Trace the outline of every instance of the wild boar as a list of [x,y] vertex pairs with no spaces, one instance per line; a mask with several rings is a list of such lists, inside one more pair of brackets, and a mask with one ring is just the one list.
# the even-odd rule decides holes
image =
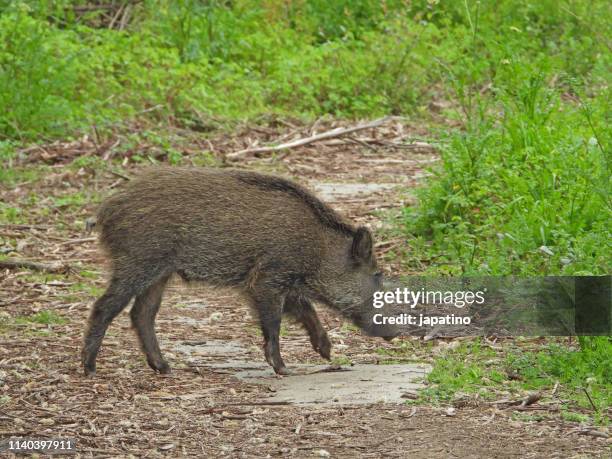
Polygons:
[[85,375],[95,374],[97,355],[106,330],[113,319],[135,298],[130,315],[149,366],[160,373],[167,373],[171,370],[161,353],[154,329],[154,323],[168,279],[175,273],[186,281],[198,281],[215,286],[234,287],[243,293],[255,310],[263,333],[265,358],[277,374],[289,373],[280,355],[279,334],[282,313],[293,316],[308,332],[313,347],[323,358],[330,359],[331,343],[313,307],[315,301],[336,310],[366,330],[374,292],[382,287],[382,276],[373,253],[373,240],[369,229],[355,226],[300,185],[279,177],[238,170],[222,169],[156,167],[143,173],[105,201],[100,207],[95,224],[100,240],[110,259],[112,272],[106,291],[93,305],[85,334],[82,361]]

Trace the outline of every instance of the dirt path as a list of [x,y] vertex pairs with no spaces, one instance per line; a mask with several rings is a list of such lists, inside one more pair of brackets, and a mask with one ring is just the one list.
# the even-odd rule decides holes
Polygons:
[[[307,374],[327,366],[312,350],[302,329],[291,322],[284,325],[281,347],[286,361],[298,374],[278,380],[262,362],[261,337],[247,309],[233,293],[171,283],[157,322],[161,345],[174,370],[169,376],[155,375],[145,364],[125,312],[111,326],[99,358],[97,378],[90,380],[82,377],[78,360],[82,328],[91,301],[103,286],[103,274],[95,244],[80,233],[83,220],[92,212],[94,205],[64,207],[52,204],[69,193],[96,190],[104,195],[120,178],[83,169],[69,169],[60,164],[42,178],[2,191],[2,200],[24,204],[33,191],[47,197],[31,204],[27,222],[3,225],[2,237],[18,239],[20,254],[32,259],[67,261],[74,267],[68,275],[35,275],[27,271],[6,271],[0,274],[0,439],[13,436],[76,437],[81,455],[100,457],[179,457],[404,457],[409,458],[486,457],[604,457],[609,451],[609,440],[578,435],[580,429],[559,419],[528,423],[514,420],[511,414],[487,404],[448,411],[446,407],[414,407],[403,404],[400,391],[411,392],[427,369],[425,364],[375,365],[389,359],[378,351],[395,345],[361,335],[333,314],[321,310],[322,320],[335,346],[335,356],[349,372]],[[404,148],[370,147],[349,143],[300,150],[274,163],[265,158],[239,163],[240,167],[273,170],[305,181],[336,208],[378,230],[383,225],[380,210],[399,208],[436,155]],[[388,395],[375,404],[374,387]],[[387,377],[406,371],[406,378],[393,382]],[[359,392],[357,378],[369,389]],[[309,395],[308,400],[295,400],[296,394]],[[328,390],[318,384],[325,379],[330,381]],[[79,264],[101,272],[76,268]]]

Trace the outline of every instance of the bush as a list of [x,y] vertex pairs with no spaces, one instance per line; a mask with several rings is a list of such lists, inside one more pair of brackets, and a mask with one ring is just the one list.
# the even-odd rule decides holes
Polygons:
[[298,117],[312,117],[328,114],[350,118],[387,114],[422,114],[432,97],[461,102],[463,116],[473,119],[488,94],[482,90],[514,67],[549,59],[552,75],[586,78],[592,88],[606,83],[610,60],[605,44],[609,11],[606,2],[575,1],[566,9],[550,1],[455,2],[419,1],[414,2],[369,0],[326,2],[311,0],[298,2],[241,0],[237,1],[150,0],[132,5],[131,23],[110,29],[99,11],[77,14],[74,1],[0,1],[0,137],[11,139],[57,138],[81,133],[94,124],[101,128],[141,117],[189,126],[207,117],[232,120],[253,118],[270,113],[283,113]]

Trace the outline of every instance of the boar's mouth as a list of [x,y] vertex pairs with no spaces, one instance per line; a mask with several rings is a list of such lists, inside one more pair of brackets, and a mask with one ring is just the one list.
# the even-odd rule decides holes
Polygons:
[[373,316],[377,311],[373,306],[374,296],[364,301],[360,299],[357,301],[351,301],[347,299],[340,304],[323,300],[322,302],[330,306],[338,312],[344,317],[348,319],[368,336],[379,337],[389,341],[396,337],[401,335],[401,330],[394,326],[386,325],[376,325],[373,321]]
[[403,333],[399,327],[392,325],[378,325],[374,323],[373,316],[379,311],[373,308],[373,297],[368,301],[362,303],[355,307],[343,309],[344,315],[351,320],[353,324],[357,326],[368,336],[380,337],[390,342],[393,338],[400,336]]

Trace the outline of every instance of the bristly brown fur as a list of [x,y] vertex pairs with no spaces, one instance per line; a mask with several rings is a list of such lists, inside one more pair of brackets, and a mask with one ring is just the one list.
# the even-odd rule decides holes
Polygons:
[[250,172],[234,171],[233,175],[244,183],[266,189],[286,192],[304,201],[314,212],[324,224],[348,236],[354,236],[356,229],[350,225],[339,214],[330,207],[321,201],[309,191],[295,183],[279,177],[269,175],[257,174]]

